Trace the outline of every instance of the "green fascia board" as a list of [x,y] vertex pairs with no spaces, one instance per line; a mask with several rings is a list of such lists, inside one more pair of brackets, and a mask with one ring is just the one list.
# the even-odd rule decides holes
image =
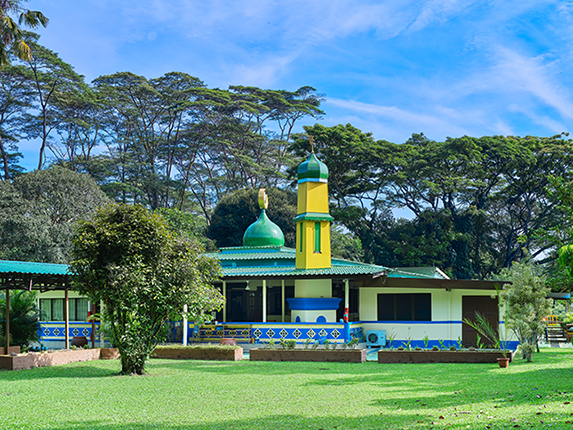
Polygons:
[[277,252],[275,253],[248,253],[226,254],[206,254],[206,256],[211,258],[215,258],[221,261],[231,261],[254,260],[252,261],[261,260],[295,260],[295,253],[281,252]]
[[294,249],[282,246],[272,245],[267,245],[265,246],[246,246],[226,247],[222,248],[217,252],[211,254],[244,253],[256,252],[259,253],[271,253],[281,251],[290,251],[294,253],[295,251]]
[[356,267],[334,266],[330,268],[316,269],[297,269],[293,267],[255,267],[251,268],[245,267],[235,267],[223,268],[223,277],[294,277],[307,276],[312,278],[314,276],[351,276],[362,275],[371,276],[382,272],[379,267]]
[[69,266],[62,264],[44,263],[28,262],[16,261],[0,260],[0,273],[13,273],[32,274],[55,275],[69,275],[71,274]]
[[327,213],[323,213],[305,212],[307,213],[298,214],[294,219],[295,222],[306,220],[313,221],[333,221],[334,218]]

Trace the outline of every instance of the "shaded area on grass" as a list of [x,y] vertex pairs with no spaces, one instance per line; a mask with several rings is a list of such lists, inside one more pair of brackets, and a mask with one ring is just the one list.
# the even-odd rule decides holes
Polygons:
[[[158,429],[181,430],[275,429],[286,430],[313,429],[333,430],[340,429],[403,429],[446,428],[450,429],[463,428],[468,428],[467,421],[461,419],[467,416],[463,410],[455,414],[440,415],[434,417],[422,414],[408,415],[392,415],[384,414],[350,418],[338,416],[323,418],[309,418],[295,414],[283,415],[271,415],[262,419],[231,419],[198,423],[174,424],[167,422],[152,423],[140,422],[125,424],[117,424],[104,420],[76,421],[67,421],[58,426],[50,426],[49,430],[90,430],[94,429],[105,430],[139,430]],[[529,429],[556,428],[573,428],[568,419],[557,413],[548,413],[541,415],[533,415],[524,419],[507,417],[497,418],[490,415],[482,415],[478,420],[479,428],[496,429],[523,428]]]
[[0,372],[0,428],[83,429],[242,429],[260,428],[290,429],[409,428],[482,428],[486,429],[531,428],[573,428],[571,397],[573,366],[571,351],[546,351],[536,356],[534,363],[518,360],[507,369],[499,369],[496,364],[383,364],[372,362],[360,364],[332,363],[226,362],[176,360],[152,360],[147,376],[118,376],[119,362],[102,361],[12,372]]

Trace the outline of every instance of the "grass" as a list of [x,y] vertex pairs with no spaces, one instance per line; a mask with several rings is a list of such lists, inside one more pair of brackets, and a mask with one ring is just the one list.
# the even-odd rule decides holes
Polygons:
[[573,364],[570,349],[543,349],[530,364],[520,359],[501,370],[496,364],[379,364],[375,362],[360,364],[328,363],[222,362],[163,360],[150,360],[147,376],[118,376],[119,361],[100,361],[12,372],[0,371],[0,428],[13,429],[269,429],[450,429],[573,428],[573,393]]

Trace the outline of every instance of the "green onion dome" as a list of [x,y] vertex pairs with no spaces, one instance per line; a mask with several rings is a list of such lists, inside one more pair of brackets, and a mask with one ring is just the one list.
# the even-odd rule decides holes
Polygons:
[[263,208],[257,221],[249,226],[245,232],[243,238],[243,246],[255,247],[266,246],[284,246],[285,241],[283,232],[279,227],[268,218],[264,209]]
[[309,180],[315,182],[326,182],[328,179],[328,169],[325,164],[318,160],[314,153],[311,154],[306,161],[299,165],[297,172],[298,180]]

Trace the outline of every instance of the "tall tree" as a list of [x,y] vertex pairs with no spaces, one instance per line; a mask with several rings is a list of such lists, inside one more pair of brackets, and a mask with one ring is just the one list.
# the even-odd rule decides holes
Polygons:
[[82,75],[75,72],[72,66],[61,59],[58,54],[41,45],[37,42],[38,36],[29,32],[29,40],[32,56],[28,63],[30,71],[30,79],[35,89],[35,106],[38,113],[26,129],[31,138],[39,138],[40,144],[38,170],[42,169],[46,162],[46,150],[54,141],[54,132],[66,118],[68,112],[66,107],[68,103],[73,103],[89,90]]
[[22,169],[17,166],[17,158],[19,156],[17,144],[19,138],[23,136],[23,131],[28,123],[31,121],[31,115],[27,112],[33,107],[34,89],[29,78],[29,74],[24,66],[6,66],[0,70],[0,161],[3,173],[0,177],[4,180],[13,179]]
[[0,258],[4,259],[68,264],[72,236],[76,222],[82,219],[90,219],[99,206],[109,203],[108,199],[92,178],[85,174],[76,173],[61,167],[56,166],[42,171],[36,171],[19,176],[13,183],[4,181],[0,182]]

